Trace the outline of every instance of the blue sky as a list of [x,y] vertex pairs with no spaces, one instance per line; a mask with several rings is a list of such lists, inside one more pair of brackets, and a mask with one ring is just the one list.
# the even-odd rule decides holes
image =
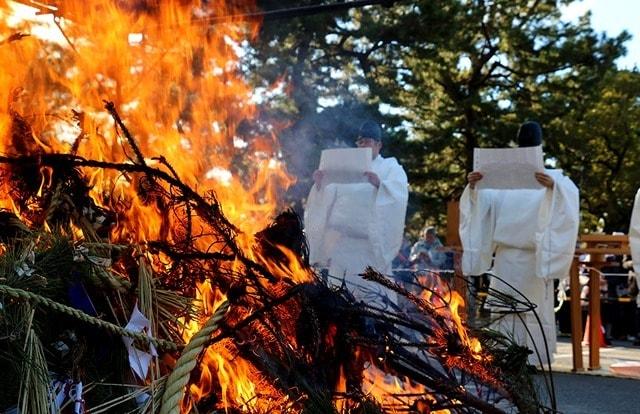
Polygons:
[[622,30],[626,30],[634,37],[625,44],[627,48],[627,56],[621,58],[616,62],[620,68],[631,69],[636,65],[640,70],[640,0],[584,0],[575,2],[564,10],[564,17],[571,20],[591,10],[592,14],[592,27],[599,32],[605,31],[610,36],[617,36]]

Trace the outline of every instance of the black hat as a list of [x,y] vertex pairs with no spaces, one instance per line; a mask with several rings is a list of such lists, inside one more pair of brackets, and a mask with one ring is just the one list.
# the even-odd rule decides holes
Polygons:
[[537,146],[542,144],[542,131],[541,127],[537,122],[533,121],[529,121],[522,124],[519,128],[517,138],[519,147],[530,147]]
[[374,139],[378,141],[382,141],[382,130],[380,126],[376,122],[372,121],[365,121],[360,127],[358,135],[359,138],[369,138]]

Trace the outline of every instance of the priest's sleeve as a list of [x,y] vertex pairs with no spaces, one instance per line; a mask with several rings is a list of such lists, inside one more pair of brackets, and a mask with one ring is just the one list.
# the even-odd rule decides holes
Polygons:
[[541,204],[538,230],[536,236],[536,276],[547,279],[560,279],[567,276],[575,252],[579,222],[579,191],[573,182],[559,171],[547,171],[554,179],[554,186],[552,190],[547,190],[547,201]]
[[309,247],[309,260],[311,264],[318,264],[326,267],[328,260],[325,243],[325,236],[327,229],[327,221],[333,201],[335,198],[335,186],[318,189],[315,184],[310,191],[305,208],[304,215],[304,221],[305,231]]
[[379,271],[389,272],[392,260],[397,254],[401,247],[404,231],[406,211],[408,199],[408,181],[405,171],[393,157],[385,159],[388,169],[386,173],[380,176],[381,180],[374,200],[374,217],[370,224],[369,233],[373,251],[377,257],[377,266]]
[[472,189],[467,185],[461,197],[459,206],[460,212],[460,219],[459,232],[463,250],[462,265],[463,275],[480,275],[490,269],[495,248],[494,237],[495,223],[494,192],[490,190],[482,190]]

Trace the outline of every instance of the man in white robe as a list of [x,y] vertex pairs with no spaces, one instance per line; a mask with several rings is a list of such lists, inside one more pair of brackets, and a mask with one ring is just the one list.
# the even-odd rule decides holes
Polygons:
[[[482,173],[474,171],[468,175],[469,182],[460,200],[460,235],[463,248],[463,273],[467,275],[479,275],[490,271],[505,281],[493,277],[490,283],[492,289],[508,294],[519,300],[523,300],[516,290],[532,302],[542,325],[542,332],[536,316],[531,312],[509,315],[499,320],[494,327],[533,351],[529,358],[531,364],[550,363],[556,344],[556,333],[553,297],[553,279],[565,278],[568,274],[576,246],[579,220],[579,192],[574,183],[559,170],[547,170],[535,173],[536,180],[544,187],[539,189],[493,190],[477,190],[474,185],[482,178]],[[522,125],[517,135],[520,147],[542,145],[542,133],[539,125],[533,121]],[[550,352],[546,354],[545,341]]]
[[[636,286],[639,284],[640,280],[640,188],[636,194],[631,217],[629,231],[629,242],[633,267]],[[640,346],[640,293],[636,297],[636,309],[634,333],[636,337],[632,345]]]
[[401,247],[403,235],[408,195],[408,183],[406,173],[395,158],[384,158],[378,154],[382,146],[382,131],[375,122],[365,122],[361,127],[356,143],[359,148],[369,147],[372,151],[371,171],[365,172],[366,182],[356,183],[323,183],[324,173],[320,170],[314,172],[314,184],[308,198],[304,216],[305,228],[310,250],[310,262],[316,266],[328,268],[330,285],[340,286],[344,283],[357,299],[385,306],[389,304],[388,299],[395,301],[395,295],[384,293],[384,289],[376,283],[364,280],[359,275],[368,265],[383,274],[391,274],[391,263]]
[[630,222],[629,233],[629,241],[634,271],[637,275],[640,275],[640,188],[636,193]]

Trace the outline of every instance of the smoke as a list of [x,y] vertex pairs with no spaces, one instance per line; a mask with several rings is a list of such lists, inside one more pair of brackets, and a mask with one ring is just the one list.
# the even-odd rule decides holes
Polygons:
[[378,119],[375,112],[362,105],[340,105],[324,109],[320,112],[299,119],[279,134],[280,143],[289,172],[297,177],[297,183],[289,189],[286,196],[298,213],[302,213],[302,207],[313,183],[311,176],[318,166],[322,149],[354,147],[360,125],[366,120]]

